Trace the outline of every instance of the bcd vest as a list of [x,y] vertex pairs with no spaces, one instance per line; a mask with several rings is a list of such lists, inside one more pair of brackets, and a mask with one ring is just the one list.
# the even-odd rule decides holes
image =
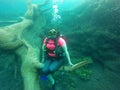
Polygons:
[[54,42],[55,47],[54,50],[51,50],[46,47],[46,53],[48,56],[48,52],[49,53],[55,54],[55,57],[63,57],[64,56],[64,52],[61,46],[58,45],[58,39],[61,37],[56,37],[58,38],[47,38],[45,44],[45,46],[47,46],[47,45],[49,41],[49,40],[53,40]]

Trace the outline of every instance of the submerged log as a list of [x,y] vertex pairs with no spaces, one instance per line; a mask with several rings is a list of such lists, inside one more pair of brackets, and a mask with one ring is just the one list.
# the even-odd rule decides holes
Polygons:
[[81,61],[77,63],[72,66],[63,66],[64,70],[66,71],[70,71],[70,72],[80,68],[81,67],[82,67],[93,62],[92,60],[85,60]]
[[[24,84],[24,90],[41,90],[38,77],[39,77],[39,75],[37,71],[37,70],[42,68],[44,64],[40,63],[39,59],[40,59],[39,57],[40,53],[39,48],[36,47],[36,48],[31,45],[24,39],[22,35],[24,31],[30,27],[31,26],[35,24],[35,25],[39,23],[39,26],[36,27],[41,27],[43,26],[45,21],[41,21],[44,20],[42,16],[39,15],[39,9],[37,5],[33,4],[32,4],[30,0],[26,0],[27,2],[28,9],[22,21],[8,26],[2,27],[0,29],[0,49],[7,49],[7,50],[9,49],[15,52],[19,57],[20,59],[21,57],[22,62],[21,69],[21,73],[23,78]],[[45,2],[46,4],[46,1]]]

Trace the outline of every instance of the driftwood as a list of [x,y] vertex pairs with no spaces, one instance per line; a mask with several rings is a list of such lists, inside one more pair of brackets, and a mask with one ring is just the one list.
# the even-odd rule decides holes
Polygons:
[[[26,30],[30,29],[31,26],[35,28],[36,26],[40,28],[38,29],[41,30],[42,26],[46,25],[45,24],[45,21],[42,16],[40,11],[39,10],[38,6],[34,4],[32,4],[30,0],[25,0],[27,1],[27,5],[28,7],[27,11],[24,16],[22,21],[8,26],[1,27],[0,30],[0,49],[8,49],[13,51],[20,57],[22,61],[21,70],[21,74],[23,78],[24,84],[24,90],[41,90],[39,82],[39,75],[37,71],[37,70],[42,68],[43,66],[39,59],[40,51],[38,47],[33,47],[28,41],[27,42],[23,36],[23,32]],[[45,2],[46,4],[46,1]]]
[[92,60],[84,60],[82,61],[81,61],[77,63],[72,66],[63,66],[64,70],[66,71],[70,71],[70,72],[84,66],[88,64],[92,63]]

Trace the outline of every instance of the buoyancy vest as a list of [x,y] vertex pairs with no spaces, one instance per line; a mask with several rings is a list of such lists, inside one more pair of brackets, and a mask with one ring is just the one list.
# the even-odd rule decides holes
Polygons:
[[64,56],[64,52],[62,48],[59,44],[59,40],[60,42],[62,38],[64,42],[65,40],[61,37],[60,36],[56,38],[50,38],[50,37],[45,39],[45,41],[46,51],[47,55],[54,57],[60,57]]

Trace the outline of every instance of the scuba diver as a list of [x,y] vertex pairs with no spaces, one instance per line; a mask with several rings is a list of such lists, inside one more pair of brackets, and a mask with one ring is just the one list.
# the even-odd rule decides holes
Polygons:
[[56,71],[63,65],[65,60],[67,60],[69,65],[71,66],[73,65],[70,59],[69,53],[67,49],[66,41],[61,37],[59,32],[57,30],[53,29],[52,29],[48,31],[48,36],[44,39],[42,49],[42,63],[44,63],[44,67],[42,69],[43,75],[46,76],[47,79],[51,82],[52,86],[52,90],[55,90],[55,83],[56,83],[53,77],[52,78],[52,74]]

